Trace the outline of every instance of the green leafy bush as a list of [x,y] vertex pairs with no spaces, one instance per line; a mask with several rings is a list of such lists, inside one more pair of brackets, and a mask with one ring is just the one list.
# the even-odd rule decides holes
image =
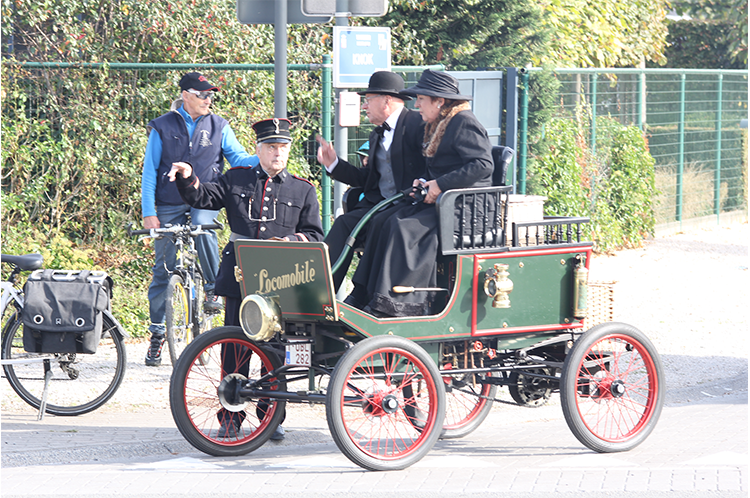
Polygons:
[[547,128],[546,139],[547,149],[530,163],[528,193],[546,196],[545,216],[582,216],[591,218],[586,232],[594,241],[596,251],[608,252],[618,248],[639,246],[644,238],[653,234],[655,223],[653,199],[656,194],[654,164],[641,131],[636,127],[626,127],[607,117],[597,117],[597,137],[595,150],[590,149],[590,115],[584,107],[579,107],[574,118],[554,118]]

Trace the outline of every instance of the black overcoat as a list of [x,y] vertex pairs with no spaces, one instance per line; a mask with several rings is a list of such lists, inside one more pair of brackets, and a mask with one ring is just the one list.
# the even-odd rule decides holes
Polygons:
[[[370,144],[368,166],[360,168],[340,158],[331,175],[334,179],[355,187],[362,187],[364,196],[353,209],[337,218],[326,237],[325,241],[329,248],[329,254],[332,265],[336,262],[342,252],[348,237],[355,226],[368,211],[383,199],[379,187],[380,175],[377,170],[376,155],[377,149],[382,146],[377,131],[372,131],[369,138]],[[411,186],[414,180],[425,176],[425,159],[422,153],[422,144],[424,136],[424,123],[419,112],[404,108],[398,118],[390,148],[391,162],[396,189],[403,190]],[[333,276],[335,287],[338,291],[352,259],[350,253],[339,269]],[[373,219],[366,229],[361,232],[356,245],[362,245],[377,220]]]
[[[438,249],[438,218],[434,204],[420,204],[400,207],[383,223],[377,237],[371,237],[368,241],[364,253],[353,278],[357,299],[376,311],[392,316],[410,316],[426,314],[432,294],[424,292],[397,294],[392,291],[393,286],[400,285],[419,287],[434,287],[436,283],[436,273]],[[493,167],[490,142],[486,130],[469,110],[459,112],[450,121],[434,156],[427,159],[427,180],[434,179],[442,191],[458,188],[491,186]],[[360,292],[367,290],[365,298]]]

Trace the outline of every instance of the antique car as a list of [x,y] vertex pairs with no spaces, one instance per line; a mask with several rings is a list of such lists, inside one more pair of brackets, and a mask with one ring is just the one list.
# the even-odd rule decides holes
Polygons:
[[[541,405],[555,392],[559,392],[565,421],[584,446],[598,452],[626,451],[641,443],[655,427],[664,401],[663,367],[658,353],[645,334],[625,323],[605,322],[591,326],[588,273],[594,243],[584,240],[587,218],[545,217],[531,222],[508,218],[512,187],[499,183],[492,187],[446,191],[435,205],[440,219],[438,283],[428,316],[381,319],[336,299],[327,248],[324,243],[236,240],[237,274],[244,296],[240,312],[241,327],[220,327],[198,336],[184,351],[171,377],[170,398],[173,417],[181,433],[197,449],[216,456],[245,455],[268,441],[291,403],[325,403],[328,426],[336,445],[353,463],[370,470],[401,470],[420,460],[440,438],[458,438],[473,432],[488,415],[500,387],[507,386],[514,403],[529,406]],[[372,210],[405,197],[408,191],[389,198]],[[422,292],[405,286],[393,292]]]

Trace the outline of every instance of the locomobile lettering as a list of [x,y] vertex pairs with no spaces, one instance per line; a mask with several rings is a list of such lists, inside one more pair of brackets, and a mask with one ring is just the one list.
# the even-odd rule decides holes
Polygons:
[[267,269],[262,269],[259,273],[259,288],[255,293],[265,293],[312,282],[315,280],[316,271],[310,264],[314,260],[309,260],[300,265],[299,263],[295,263],[293,272],[269,278]]

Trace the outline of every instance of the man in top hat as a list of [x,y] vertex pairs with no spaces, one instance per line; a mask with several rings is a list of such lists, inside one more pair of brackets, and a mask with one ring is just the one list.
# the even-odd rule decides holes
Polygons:
[[[197,178],[204,182],[214,182],[224,169],[224,158],[233,166],[252,166],[258,164],[258,158],[247,153],[238,141],[227,121],[211,112],[213,96],[219,89],[213,85],[201,73],[189,72],[182,77],[179,83],[181,97],[174,101],[169,112],[148,123],[149,136],[144,159],[142,175],[142,212],[144,228],[150,229],[169,224],[186,224],[189,211],[192,224],[211,224],[218,211],[190,208],[181,198],[174,184],[169,182],[167,176],[174,162],[187,161],[194,165]],[[175,264],[175,247],[171,240],[164,238],[154,241],[155,261],[152,281],[148,290],[151,342],[144,363],[149,366],[161,365],[161,354],[165,339],[165,312],[166,292],[170,274]],[[214,293],[215,280],[219,267],[218,241],[215,232],[197,237],[196,244],[205,279],[204,286],[207,298],[204,307],[207,312],[220,312],[221,303]]]
[[[316,137],[320,146],[316,157],[334,179],[355,187],[363,187],[363,196],[355,208],[338,217],[325,239],[332,264],[338,259],[352,230],[363,216],[380,201],[412,186],[413,179],[423,176],[425,163],[421,148],[424,134],[424,124],[419,113],[404,107],[404,101],[412,98],[399,93],[405,88],[403,78],[398,74],[387,71],[378,71],[371,76],[367,90],[358,93],[363,96],[363,106],[370,122],[377,126],[369,135],[369,149],[367,166],[360,168],[337,156],[333,147],[321,137]],[[366,231],[359,232],[359,243],[380,224],[380,220],[388,216],[388,208],[371,219]],[[333,276],[337,291],[345,276],[352,257],[352,253]],[[354,299],[348,298],[344,301],[360,308]]]
[[[216,210],[225,208],[231,236],[223,251],[215,289],[217,295],[226,296],[224,325],[239,326],[239,309],[242,297],[239,284],[234,277],[235,260],[234,241],[240,239],[268,239],[298,241],[323,241],[323,232],[315,187],[308,181],[290,174],[286,169],[291,145],[290,122],[286,119],[273,118],[257,122],[253,126],[257,138],[256,152],[261,164],[251,167],[233,167],[212,183],[202,183],[190,164],[184,161],[173,164],[168,176],[169,182],[175,182],[182,199],[193,207]],[[223,409],[218,415],[221,426],[218,437],[233,438],[238,435],[245,416],[244,412],[231,414]],[[225,354],[222,367],[225,372],[247,374],[247,364],[236,366],[233,354]],[[280,425],[271,438],[278,440],[285,436]]]

